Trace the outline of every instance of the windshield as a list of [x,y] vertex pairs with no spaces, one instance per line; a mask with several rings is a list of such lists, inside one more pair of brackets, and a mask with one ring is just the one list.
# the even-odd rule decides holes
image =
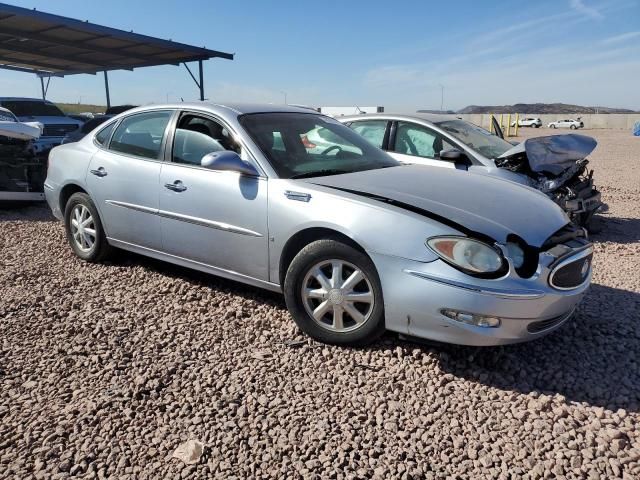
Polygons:
[[446,120],[448,121],[436,122],[435,124],[452,135],[457,139],[472,149],[478,152],[489,159],[495,159],[513,147],[512,144],[492,134],[486,130],[473,124],[460,120]]
[[280,178],[297,178],[346,173],[397,166],[401,164],[384,153],[352,130],[332,118],[312,114],[283,112],[285,113],[262,113],[242,115],[238,120],[267,157],[270,163]]
[[2,109],[0,109],[0,121],[18,122],[14,115],[10,111]]
[[56,105],[39,101],[2,101],[2,106],[10,110],[18,117],[29,116],[65,116],[64,114]]

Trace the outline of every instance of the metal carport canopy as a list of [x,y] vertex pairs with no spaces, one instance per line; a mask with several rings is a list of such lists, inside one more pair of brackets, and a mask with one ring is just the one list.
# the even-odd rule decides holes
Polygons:
[[[36,74],[41,78],[42,94],[45,99],[50,78],[78,74],[94,74],[104,71],[105,87],[108,107],[110,102],[107,72],[111,70],[131,70],[141,67],[184,64],[200,91],[200,99],[204,101],[204,83],[202,61],[214,58],[233,60],[234,55],[99,25],[79,20],[0,3],[0,68],[10,70]],[[199,70],[197,80],[186,62],[198,62]]]

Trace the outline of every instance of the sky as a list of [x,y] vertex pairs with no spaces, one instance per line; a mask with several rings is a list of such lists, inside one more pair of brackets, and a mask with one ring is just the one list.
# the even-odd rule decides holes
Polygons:
[[[384,106],[386,111],[413,111],[421,109],[456,109],[469,105],[496,105],[541,102],[640,109],[640,0],[457,1],[379,0],[280,0],[276,2],[240,0],[119,0],[99,1],[90,0],[22,1],[14,0],[7,3],[126,30],[236,54],[234,61],[215,59],[205,62],[206,98],[217,101],[285,103],[319,106]],[[197,99],[199,92],[183,66],[161,66],[109,73],[112,104],[144,104]],[[52,79],[47,98],[54,101],[106,104],[102,75],[78,75]],[[33,75],[0,70],[0,96],[40,96],[39,80]]]

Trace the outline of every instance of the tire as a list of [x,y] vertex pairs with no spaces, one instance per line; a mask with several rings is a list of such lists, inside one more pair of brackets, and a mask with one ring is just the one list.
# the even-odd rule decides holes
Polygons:
[[555,129],[557,128],[556,125],[551,125],[550,128]]
[[[343,242],[333,239],[322,239],[313,242],[306,246],[295,256],[288,269],[284,283],[284,294],[288,309],[299,328],[314,339],[327,344],[358,346],[368,345],[385,332],[383,295],[379,277],[374,264],[368,256]],[[341,264],[339,280],[334,279],[336,273],[335,264]],[[360,295],[356,298],[366,301],[349,301],[348,295]],[[358,278],[356,270],[362,275],[362,279],[354,283],[353,279]],[[312,290],[313,294],[305,295],[302,290]]]
[[571,125],[570,128],[570,129],[575,130],[577,127],[575,125]]
[[[64,215],[66,236],[71,248],[76,256],[88,262],[95,263],[105,260],[112,252],[113,248],[108,244],[100,218],[96,208],[90,197],[85,193],[78,192],[72,195],[67,202]],[[85,225],[79,229],[75,226],[80,223]]]

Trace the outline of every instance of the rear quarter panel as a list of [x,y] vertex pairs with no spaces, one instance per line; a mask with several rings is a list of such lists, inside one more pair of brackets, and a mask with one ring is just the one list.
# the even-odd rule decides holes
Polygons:
[[56,215],[55,207],[61,207],[59,204],[60,194],[64,187],[70,184],[75,184],[87,191],[86,180],[87,170],[91,160],[97,149],[91,140],[86,139],[80,142],[63,145],[53,148],[49,154],[46,184],[48,188],[47,198]]

